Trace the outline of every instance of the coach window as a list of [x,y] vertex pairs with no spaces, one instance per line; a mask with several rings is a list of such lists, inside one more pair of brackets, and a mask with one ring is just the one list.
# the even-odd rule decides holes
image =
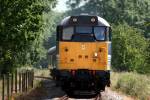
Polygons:
[[97,40],[105,40],[105,36],[106,28],[104,27],[94,27],[94,33]]
[[74,31],[73,27],[65,27],[67,28],[63,28],[63,37],[62,35],[63,40],[71,40],[72,36],[74,32]]

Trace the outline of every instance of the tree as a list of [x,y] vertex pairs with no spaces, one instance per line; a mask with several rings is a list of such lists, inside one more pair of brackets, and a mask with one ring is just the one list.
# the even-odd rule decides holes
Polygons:
[[45,37],[44,40],[44,46],[47,50],[51,47],[55,45],[56,45],[56,28],[57,26],[61,21],[64,15],[64,13],[52,12],[50,13],[48,13],[44,15],[44,19],[46,24],[45,23],[44,30]]
[[[74,15],[84,13],[92,14],[100,16],[104,18],[109,22],[115,24],[117,24],[125,22],[132,26],[134,26],[143,30],[145,34],[146,37],[148,37],[150,33],[149,29],[150,25],[149,24],[150,20],[149,18],[150,14],[149,9],[150,11],[150,1],[148,0],[68,0],[67,4],[71,9],[69,13],[69,15]],[[82,6],[79,5],[83,4],[82,5]]]
[[42,16],[43,12],[49,12],[51,9],[51,5],[53,5],[55,1],[56,0],[44,0],[46,1],[40,0],[10,0],[12,1],[6,0],[0,0],[0,41],[1,39],[0,46],[0,65],[1,71],[5,72],[7,71],[11,71],[14,67],[19,66],[25,65],[26,63],[30,63],[35,61],[40,51],[39,49],[42,36],[43,35],[41,31],[42,31],[42,27],[43,25],[42,20]]
[[49,58],[47,54],[48,49],[56,45],[56,28],[58,24],[59,24],[61,20],[64,15],[63,13],[54,12],[52,11],[53,12],[43,14],[43,19],[44,23],[45,23],[43,27],[43,31],[44,35],[43,44],[42,44],[44,49],[45,49],[44,53],[45,57],[41,57],[43,58],[41,59],[37,62],[36,66],[48,67]]
[[147,40],[143,37],[138,29],[132,27],[125,23],[123,24],[119,24],[118,26],[114,26],[113,29],[112,47],[112,65],[115,70],[124,71],[136,71],[142,73],[147,72],[146,70],[150,69],[146,66],[147,62],[146,63],[147,55],[148,53],[146,49],[148,48],[148,44]]

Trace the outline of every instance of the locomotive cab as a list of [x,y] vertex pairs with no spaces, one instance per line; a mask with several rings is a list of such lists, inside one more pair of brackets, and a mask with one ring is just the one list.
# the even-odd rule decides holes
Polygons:
[[57,27],[57,43],[56,47],[57,53],[57,68],[53,69],[51,73],[56,73],[51,76],[55,77],[56,81],[58,81],[61,87],[69,94],[73,94],[84,95],[88,92],[90,91],[91,94],[96,94],[100,92],[105,90],[105,86],[110,86],[110,73],[111,51],[111,31],[109,23],[107,21],[100,17],[96,16],[81,15],[79,16],[70,16],[65,18]]

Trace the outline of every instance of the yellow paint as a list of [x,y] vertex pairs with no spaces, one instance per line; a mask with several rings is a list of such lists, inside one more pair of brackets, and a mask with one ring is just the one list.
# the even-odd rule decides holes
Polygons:
[[61,69],[81,69],[98,70],[107,70],[107,63],[108,47],[108,43],[106,42],[59,42],[59,53],[58,68]]

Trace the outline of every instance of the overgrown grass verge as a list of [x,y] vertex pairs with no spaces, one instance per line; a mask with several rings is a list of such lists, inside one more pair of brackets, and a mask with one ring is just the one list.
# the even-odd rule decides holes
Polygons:
[[35,67],[34,72],[35,76],[50,77],[50,70],[48,69],[36,69]]
[[148,100],[148,99],[150,96],[150,76],[138,74],[136,73],[130,73],[126,72],[122,73],[115,73],[113,72],[111,76],[112,88],[113,89],[120,91],[126,94],[134,97],[140,100]]
[[[42,79],[34,79],[34,81],[33,88],[31,88],[27,91],[29,92],[18,93],[14,95],[14,100],[37,100],[35,99],[34,98],[35,94],[37,96],[41,96],[41,94],[37,93],[40,91],[42,83],[41,85],[41,83]],[[35,75],[39,76],[43,76],[43,77],[48,75],[48,73],[44,73],[48,71],[45,69],[44,70],[34,69],[34,77]]]

